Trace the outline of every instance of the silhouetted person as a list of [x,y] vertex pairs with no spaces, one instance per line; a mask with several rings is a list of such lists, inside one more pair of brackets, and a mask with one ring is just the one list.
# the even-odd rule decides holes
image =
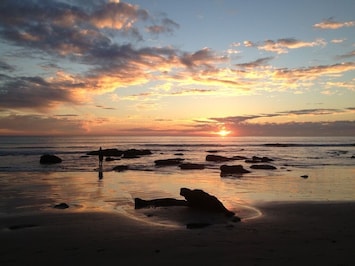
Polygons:
[[103,158],[104,157],[103,154],[102,148],[100,147],[98,155],[99,157],[99,168],[102,168]]

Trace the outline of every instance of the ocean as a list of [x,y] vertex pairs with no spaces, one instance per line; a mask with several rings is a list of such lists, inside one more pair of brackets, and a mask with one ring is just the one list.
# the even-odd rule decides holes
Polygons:
[[[143,137],[95,136],[59,137],[10,137],[0,136],[0,213],[6,213],[47,209],[59,202],[67,202],[79,209],[123,211],[132,208],[133,198],[138,197],[148,199],[163,197],[179,198],[179,187],[199,188],[215,195],[232,209],[237,205],[251,206],[255,202],[288,201],[355,201],[355,137]],[[105,149],[115,148],[119,150],[138,149],[150,150],[151,154],[133,158],[112,157],[116,160],[103,162],[102,179],[100,176],[98,156],[86,154],[91,151],[96,151],[100,148]],[[227,157],[242,156],[250,159],[254,156],[269,158],[273,160],[266,164],[276,166],[275,170],[251,169],[252,164],[241,160],[218,162],[205,161],[208,154],[218,155]],[[155,160],[181,158],[184,163],[196,163],[205,165],[205,169],[193,170],[182,170],[177,165],[160,167],[155,166]],[[241,175],[221,176],[220,168],[221,164],[232,165],[241,165],[251,173]],[[54,154],[62,159],[62,163],[49,165],[45,165],[38,163],[42,154]],[[128,171],[118,172],[111,170],[118,165],[128,166]]]

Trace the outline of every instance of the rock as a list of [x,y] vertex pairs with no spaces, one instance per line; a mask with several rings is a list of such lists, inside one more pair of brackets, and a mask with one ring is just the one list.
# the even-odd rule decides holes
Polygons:
[[252,159],[245,160],[246,163],[255,163],[268,162],[275,161],[272,159],[267,157],[263,157],[253,156]]
[[204,164],[188,163],[183,163],[178,166],[183,170],[189,170],[200,169],[204,169],[205,167],[205,165]]
[[301,177],[305,179],[306,179],[310,176],[306,175],[302,175]]
[[135,203],[135,209],[138,209],[152,207],[158,207],[177,206],[186,206],[188,205],[186,200],[179,200],[172,198],[165,198],[149,200],[144,200],[140,198],[136,198],[134,199]]
[[273,170],[278,169],[274,166],[272,165],[268,165],[263,164],[259,165],[254,165],[250,166],[250,168],[255,169],[260,169],[269,170]]
[[218,150],[208,150],[205,152],[210,153],[217,153],[220,151]]
[[61,203],[53,206],[55,207],[53,208],[60,209],[65,209],[69,208],[69,205],[65,203]]
[[105,161],[111,161],[122,160],[119,158],[107,157],[106,156]]
[[171,159],[167,159],[155,160],[155,165],[158,166],[167,166],[178,165],[185,159],[179,158],[173,158]]
[[212,155],[207,155],[206,157],[206,161],[210,161],[221,162],[233,160],[232,158],[224,157],[226,156]]
[[221,172],[221,176],[225,175],[236,174],[240,174],[249,173],[251,172],[245,169],[244,169],[242,165],[222,165],[220,168]]
[[141,150],[133,149],[128,149],[130,150],[125,150],[122,157],[125,158],[139,158],[139,156],[147,155],[151,155],[153,153],[149,150],[145,149]]
[[50,164],[61,163],[62,161],[62,159],[54,155],[46,154],[45,154],[41,156],[40,161],[41,164]]
[[192,190],[187,188],[181,188],[180,191],[180,195],[186,198],[187,204],[190,208],[193,208],[201,210],[213,212],[222,213],[229,217],[234,216],[234,212],[232,212],[225,208],[225,207],[216,197],[209,194],[203,191],[204,190],[196,189]]
[[244,160],[249,159],[247,157],[243,156],[233,156],[232,159],[235,160]]
[[173,155],[178,156],[183,156],[185,154],[183,153],[176,153]]
[[129,167],[125,165],[120,165],[113,167],[113,169],[111,170],[119,172],[125,171],[129,169]]
[[[110,156],[118,157],[122,156],[123,152],[123,151],[113,148],[111,149],[103,149],[102,152],[103,156],[109,157]],[[95,151],[93,151],[87,152],[87,155],[94,155],[98,156],[99,154],[99,150]]]

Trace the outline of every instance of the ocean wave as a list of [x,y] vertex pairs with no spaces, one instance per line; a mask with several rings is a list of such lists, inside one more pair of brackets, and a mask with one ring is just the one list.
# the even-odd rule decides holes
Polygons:
[[355,144],[353,143],[348,143],[350,144],[344,143],[302,143],[267,143],[262,145],[262,146],[273,147],[351,147],[355,146]]

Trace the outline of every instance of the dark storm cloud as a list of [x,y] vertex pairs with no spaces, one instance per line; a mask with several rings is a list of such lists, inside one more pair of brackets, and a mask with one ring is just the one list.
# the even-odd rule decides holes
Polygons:
[[[171,48],[154,48],[150,47],[137,49],[127,42],[127,37],[124,44],[114,42],[113,36],[119,34],[140,36],[140,32],[133,26],[138,20],[145,21],[149,19],[149,15],[147,11],[130,4],[102,1],[39,1],[5,0],[0,2],[0,32],[3,42],[27,49],[22,56],[30,59],[34,53],[45,54],[51,58],[51,65],[65,73],[65,69],[54,64],[56,58],[65,58],[75,62],[85,64],[90,70],[80,75],[76,74],[67,74],[48,78],[12,76],[1,80],[0,85],[1,92],[0,107],[45,109],[62,102],[75,102],[75,89],[106,91],[112,90],[119,85],[124,86],[149,79],[146,66],[153,70],[161,66],[174,63],[177,51]],[[169,19],[163,17],[162,21],[168,31],[179,26]],[[0,70],[11,71],[13,67],[0,60]]]
[[47,82],[43,78],[39,77],[19,77],[15,78],[7,78],[7,81],[0,85],[0,91],[3,92],[0,98],[0,106],[12,109],[20,108],[24,108],[45,109],[52,107],[59,102],[74,102],[74,100],[72,99],[70,91],[61,88],[60,84],[55,84]]
[[6,62],[2,60],[0,60],[0,70],[3,71],[15,71],[15,67],[14,67]]

